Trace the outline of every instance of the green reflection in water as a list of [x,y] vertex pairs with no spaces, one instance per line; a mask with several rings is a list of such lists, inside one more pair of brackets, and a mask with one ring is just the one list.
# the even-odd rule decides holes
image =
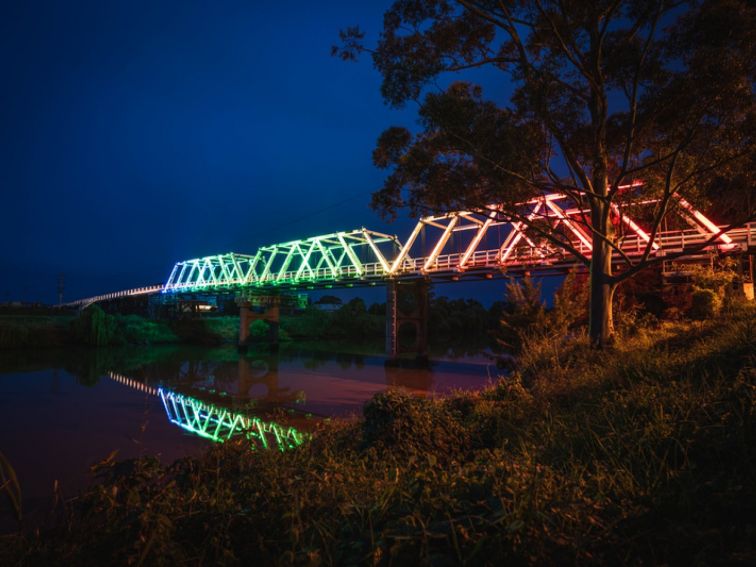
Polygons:
[[309,438],[309,434],[301,432],[293,427],[285,427],[273,422],[266,422],[256,417],[252,417],[187,396],[159,387],[158,394],[162,401],[169,420],[188,432],[213,441],[222,443],[238,435],[243,435],[250,441],[252,448],[276,448],[283,451],[297,447]]

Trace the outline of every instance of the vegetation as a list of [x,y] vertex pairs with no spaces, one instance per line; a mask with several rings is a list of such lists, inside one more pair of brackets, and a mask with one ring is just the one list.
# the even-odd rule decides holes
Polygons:
[[379,395],[366,405],[362,420],[324,423],[312,442],[290,453],[249,453],[246,445],[230,443],[164,468],[151,458],[119,463],[106,462],[99,468],[100,482],[77,499],[57,508],[50,524],[38,532],[10,534],[0,541],[0,563],[33,565],[168,564],[456,564],[588,564],[667,563],[671,564],[752,563],[756,557],[756,484],[752,481],[756,463],[756,309],[734,306],[714,321],[663,323],[617,342],[611,351],[593,351],[585,334],[526,344],[519,371],[479,393],[461,393],[444,400],[417,399],[394,391]]
[[[487,2],[466,0],[395,0],[386,12],[377,44],[367,47],[359,27],[346,29],[333,53],[349,61],[368,51],[383,80],[380,93],[391,106],[418,105],[419,128],[390,127],[380,136],[372,160],[390,172],[381,190],[373,194],[373,207],[389,215],[408,205],[414,212],[468,210],[486,212],[488,203],[502,204],[502,218],[523,222],[533,238],[557,247],[590,268],[589,333],[594,346],[607,345],[613,332],[613,299],[618,286],[646,268],[695,251],[696,246],[665,257],[651,255],[654,236],[679,209],[678,194],[699,204],[712,203],[720,221],[736,226],[756,216],[753,182],[754,134],[753,86],[756,7],[745,0],[703,0],[681,3],[658,0],[552,0]],[[518,204],[556,189],[588,213],[572,217],[593,243],[590,258],[576,249],[555,224],[541,223]],[[639,258],[630,258],[617,249],[622,237],[613,218],[619,208],[635,213],[641,200],[658,199],[643,219],[652,236]]]
[[0,316],[0,349],[9,349],[33,347],[59,347],[68,343],[71,337],[70,328],[73,317],[69,316],[31,315],[15,315],[5,314]]
[[[354,298],[336,310],[324,311],[312,305],[302,313],[282,318],[282,327],[292,339],[347,339],[351,341],[363,341],[371,339],[383,339],[385,332],[385,303],[373,304],[367,307],[362,299]],[[495,313],[495,308],[487,309],[476,300],[450,299],[442,296],[430,298],[428,327],[431,340],[439,344],[444,344],[450,341],[472,343],[482,347],[490,342],[491,333],[498,327],[498,317]]]

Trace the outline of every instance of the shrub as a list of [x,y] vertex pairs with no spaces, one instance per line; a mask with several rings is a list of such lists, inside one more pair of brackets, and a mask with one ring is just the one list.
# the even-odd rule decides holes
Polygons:
[[469,445],[469,437],[459,421],[448,407],[395,390],[390,390],[373,397],[364,407],[363,437],[367,446],[387,450],[394,455],[415,455],[426,452],[433,453],[440,461],[452,458]]
[[722,298],[717,292],[711,289],[703,288],[695,288],[691,296],[692,303],[688,313],[691,318],[699,320],[709,319],[715,317],[720,311],[722,303]]

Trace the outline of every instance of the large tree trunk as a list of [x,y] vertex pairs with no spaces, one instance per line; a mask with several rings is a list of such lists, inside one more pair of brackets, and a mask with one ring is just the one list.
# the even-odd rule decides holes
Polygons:
[[[613,227],[611,223],[608,206],[602,204],[594,207],[592,223],[595,230],[592,241],[592,255],[590,269],[589,335],[592,346],[601,349],[612,342],[614,333],[612,308],[615,285],[612,280],[612,250],[606,239],[613,239]],[[601,238],[599,232],[603,234],[605,238]]]

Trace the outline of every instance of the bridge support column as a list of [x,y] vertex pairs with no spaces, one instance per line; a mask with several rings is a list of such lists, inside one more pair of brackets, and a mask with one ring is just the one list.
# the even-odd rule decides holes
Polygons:
[[279,344],[280,312],[280,305],[276,300],[263,307],[264,312],[257,312],[253,310],[251,302],[247,301],[243,301],[239,303],[239,321],[240,325],[239,330],[239,339],[238,344],[239,350],[246,350],[249,338],[249,326],[253,321],[260,320],[264,320],[269,325],[268,344],[271,349],[276,350]]
[[246,350],[249,333],[250,318],[251,312],[249,302],[245,302],[240,305],[239,321],[240,321],[238,345],[240,350]]
[[386,317],[385,351],[389,359],[394,359],[399,355],[398,340],[398,310],[397,301],[398,297],[397,282],[394,280],[389,280],[387,284]]
[[[401,284],[394,280],[390,280],[387,285],[386,318],[386,353],[388,357],[387,363],[392,364],[397,362],[400,354],[405,353],[414,353],[418,360],[427,360],[428,337],[429,283],[424,280]],[[402,345],[399,338],[401,328],[406,325],[412,325],[415,330],[415,339],[413,345]],[[409,304],[407,308],[403,309],[406,304]]]

